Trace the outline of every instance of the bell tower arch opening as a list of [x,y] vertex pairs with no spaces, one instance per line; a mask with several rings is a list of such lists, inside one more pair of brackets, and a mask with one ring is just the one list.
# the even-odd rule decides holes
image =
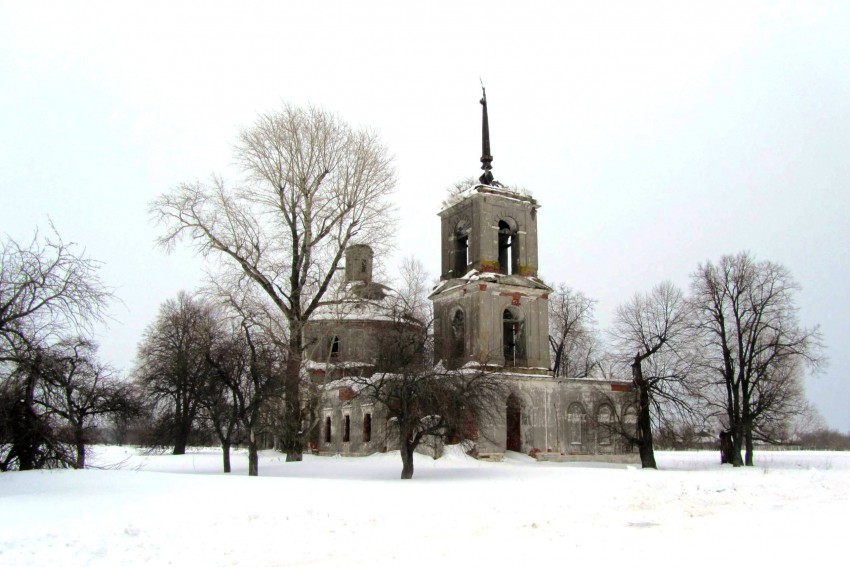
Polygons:
[[507,275],[515,275],[519,273],[519,244],[517,236],[517,231],[505,220],[498,221],[498,261],[500,273]]
[[469,261],[469,227],[462,221],[456,226],[453,237],[453,244],[454,260],[453,273],[454,277],[462,277],[467,273]]

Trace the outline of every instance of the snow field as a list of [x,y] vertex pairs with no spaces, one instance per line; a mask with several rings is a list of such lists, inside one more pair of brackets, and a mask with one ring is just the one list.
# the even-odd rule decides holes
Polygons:
[[262,452],[259,478],[248,478],[245,452],[234,453],[234,474],[222,475],[220,452],[209,448],[181,456],[140,454],[133,448],[98,447],[92,463],[121,468],[7,473],[0,476],[0,565],[347,565],[550,565],[589,561],[609,565],[714,565],[730,559],[784,564],[794,562],[840,563],[850,492],[850,453],[757,452],[755,468],[737,469],[717,464],[717,453],[658,453],[660,471],[641,470],[633,466],[592,463],[538,463],[523,455],[512,455],[503,463],[483,463],[454,452],[439,460],[417,455],[414,480],[399,481],[401,462],[397,452],[364,458],[306,457],[303,463],[285,463],[280,453]]

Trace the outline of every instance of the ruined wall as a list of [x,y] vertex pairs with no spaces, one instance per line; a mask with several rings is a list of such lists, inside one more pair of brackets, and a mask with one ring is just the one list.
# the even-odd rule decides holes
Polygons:
[[[499,220],[505,221],[516,233],[516,244],[519,248],[519,275],[536,276],[538,268],[537,216],[538,204],[532,198],[508,192],[496,194],[484,187],[480,187],[462,201],[440,212],[442,259],[441,276],[442,280],[461,277],[471,268],[484,272],[499,272],[498,235]],[[462,273],[455,269],[455,256],[457,249],[457,237],[459,233],[468,234],[468,266]]]
[[457,339],[454,324],[457,309],[463,310],[464,329],[463,348],[464,356],[461,363],[472,360],[500,366],[506,365],[503,348],[503,314],[506,309],[513,308],[522,316],[522,334],[525,356],[520,366],[545,370],[550,369],[550,356],[548,338],[548,292],[543,289],[499,283],[513,281],[521,284],[524,278],[500,277],[500,282],[478,280],[466,282],[461,280],[454,288],[433,296],[435,316],[434,332],[440,358],[446,361],[453,359],[453,347]]
[[[585,380],[556,380],[550,377],[515,376],[505,373],[505,379],[509,382],[512,395],[518,399],[521,412],[520,424],[518,434],[521,441],[520,452],[530,454],[534,452],[570,455],[613,454],[630,450],[606,423],[614,424],[615,416],[623,416],[633,399],[633,393],[623,391],[621,385],[603,381]],[[509,436],[507,414],[508,401],[506,398],[499,422],[485,426],[478,449],[480,454],[503,453]],[[606,406],[612,413],[609,419],[604,419]]]

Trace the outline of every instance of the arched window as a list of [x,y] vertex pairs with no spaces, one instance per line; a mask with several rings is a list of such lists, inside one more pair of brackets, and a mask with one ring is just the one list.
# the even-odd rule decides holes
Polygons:
[[465,316],[463,310],[458,308],[455,312],[451,322],[452,330],[451,355],[451,359],[458,361],[464,357],[465,351]]
[[363,442],[368,444],[371,440],[371,432],[372,418],[370,413],[366,413],[363,420]]
[[571,446],[579,446],[583,444],[586,418],[585,420],[586,413],[583,406],[579,403],[574,403],[568,407],[567,419],[568,429],[568,439]]
[[330,443],[332,438],[331,435],[332,431],[331,424],[332,426],[332,421],[330,416],[325,418],[324,439],[325,443]]
[[350,418],[349,414],[344,416],[343,431],[343,442],[348,443],[350,440]]
[[336,358],[339,356],[340,348],[340,342],[338,336],[333,336],[330,345],[330,354],[331,358]]
[[623,418],[623,426],[627,434],[637,436],[637,413],[635,405],[629,405],[624,409]]
[[519,273],[519,248],[516,236],[517,232],[504,220],[500,220],[498,224],[498,249],[499,269],[500,273],[508,275]]
[[523,329],[522,313],[508,308],[503,313],[503,353],[505,360],[505,366],[525,366],[525,339]]
[[599,407],[596,418],[597,426],[597,441],[599,445],[611,445],[613,422],[613,409],[607,404]]

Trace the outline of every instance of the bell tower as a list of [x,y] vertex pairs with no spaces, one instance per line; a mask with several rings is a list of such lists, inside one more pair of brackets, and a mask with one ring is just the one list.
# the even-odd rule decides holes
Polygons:
[[435,314],[435,337],[439,356],[447,366],[456,367],[471,362],[502,366],[535,373],[548,373],[550,366],[548,335],[548,295],[552,290],[538,278],[537,212],[541,205],[530,195],[502,185],[493,178],[486,93],[482,87],[482,174],[478,183],[459,194],[440,212],[442,253],[441,282],[431,295]]

